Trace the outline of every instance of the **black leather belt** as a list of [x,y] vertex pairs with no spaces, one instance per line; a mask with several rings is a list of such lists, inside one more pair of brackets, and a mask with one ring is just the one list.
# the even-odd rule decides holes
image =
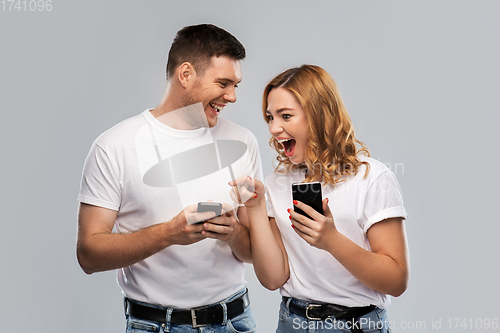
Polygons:
[[[324,320],[329,317],[333,316],[337,320],[343,320],[352,321],[351,326],[351,332],[364,332],[360,329],[358,329],[356,324],[359,318],[371,312],[376,309],[376,305],[372,305],[364,307],[348,307],[335,304],[321,304],[309,303],[305,306],[301,306],[293,302],[293,299],[289,305],[290,312],[311,320]],[[282,299],[285,304],[288,302],[289,297],[282,296]]]
[[[221,324],[224,319],[224,311],[221,304],[207,306],[194,308],[189,310],[182,310],[174,309],[171,314],[171,324],[190,324],[194,327],[204,326],[210,324]],[[143,305],[135,302],[132,300],[125,298],[126,313],[136,318],[151,321],[162,323],[166,322],[167,310]],[[231,319],[239,315],[244,312],[245,308],[249,304],[248,293],[246,292],[242,296],[226,304],[227,310],[227,319]]]

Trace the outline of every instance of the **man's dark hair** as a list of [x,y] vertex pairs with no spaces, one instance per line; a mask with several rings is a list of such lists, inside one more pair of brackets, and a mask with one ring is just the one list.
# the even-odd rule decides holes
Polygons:
[[192,64],[198,75],[201,76],[208,67],[213,56],[225,56],[235,60],[241,60],[245,58],[246,54],[245,48],[233,35],[226,31],[211,24],[199,24],[201,25],[188,26],[178,31],[170,49],[166,69],[167,79],[173,76],[177,67],[184,62],[188,62]]

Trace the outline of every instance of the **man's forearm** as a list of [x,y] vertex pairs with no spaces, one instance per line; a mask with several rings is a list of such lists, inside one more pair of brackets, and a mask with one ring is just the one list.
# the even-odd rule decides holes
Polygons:
[[231,242],[227,242],[236,258],[243,262],[252,263],[251,247],[250,242],[249,230],[247,226],[242,223],[238,223],[238,232],[236,236]]
[[158,224],[130,233],[96,233],[85,238],[85,240],[79,239],[77,246],[77,252],[78,260],[83,270],[88,274],[101,271],[116,269],[132,265],[156,253],[170,245],[164,234],[165,224]]

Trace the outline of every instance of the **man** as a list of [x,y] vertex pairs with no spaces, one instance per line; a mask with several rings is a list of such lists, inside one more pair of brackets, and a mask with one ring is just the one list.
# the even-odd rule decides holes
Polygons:
[[[245,285],[243,262],[251,262],[250,243],[245,208],[231,205],[229,181],[246,173],[262,180],[262,170],[256,139],[249,131],[218,116],[225,106],[236,101],[235,89],[241,80],[240,60],[245,58],[245,49],[235,37],[215,25],[187,26],[178,32],[172,44],[167,64],[167,86],[163,100],[157,107],[122,122],[104,133],[94,142],[85,164],[79,198],[80,203],[78,227],[77,256],[82,269],[87,273],[116,269],[119,284],[125,296],[127,331],[200,332],[220,332],[249,331],[255,329]],[[213,212],[197,212],[196,205],[199,201],[211,201],[224,203],[222,215],[216,217]]]

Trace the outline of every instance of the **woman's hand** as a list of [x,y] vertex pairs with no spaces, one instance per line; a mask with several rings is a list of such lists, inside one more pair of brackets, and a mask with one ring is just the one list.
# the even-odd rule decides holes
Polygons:
[[230,193],[232,200],[239,203],[243,203],[247,208],[257,207],[265,197],[265,189],[263,184],[261,181],[254,179],[247,175],[239,177],[235,180],[228,183],[232,188]]
[[328,200],[324,199],[323,204],[324,216],[300,201],[294,204],[314,219],[310,219],[291,210],[289,212],[293,226],[298,235],[311,245],[329,252],[355,277],[366,286],[381,293],[389,294],[396,297],[402,294],[407,289],[409,274],[409,267],[408,250],[403,219],[399,217],[389,218],[378,222],[368,229],[367,236],[371,250],[366,250],[355,243],[337,230],[330,210],[328,206]]
[[233,200],[237,202],[244,203],[248,222],[250,235],[251,253],[254,270],[261,284],[266,288],[273,290],[279,288],[289,279],[290,273],[287,254],[282,240],[281,235],[274,218],[268,217],[265,198],[265,189],[263,183],[248,176],[242,176],[228,183],[232,188],[230,193]]
[[292,226],[297,234],[309,244],[318,248],[326,250],[330,239],[338,232],[335,226],[332,214],[328,205],[328,197],[322,201],[323,207],[324,215],[319,213],[311,207],[299,201],[294,201],[295,206],[299,208],[309,215],[312,219],[307,218],[307,217],[296,212],[292,209],[288,210],[292,224]]

